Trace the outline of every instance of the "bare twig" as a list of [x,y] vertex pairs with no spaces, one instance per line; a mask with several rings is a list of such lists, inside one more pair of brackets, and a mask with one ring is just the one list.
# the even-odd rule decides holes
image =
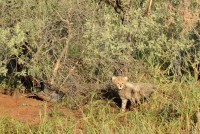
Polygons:
[[65,46],[62,51],[60,55],[55,64],[52,77],[51,80],[51,84],[55,83],[54,82],[54,80],[57,74],[57,72],[61,65],[61,59],[63,58],[69,47],[69,43],[72,37],[71,30],[71,22],[70,24],[69,20],[63,18],[59,13],[59,12],[56,11],[57,14],[61,20],[67,24],[68,36],[68,38],[67,38]]
[[193,31],[197,37],[200,42],[200,36],[197,30],[193,28],[192,27]]
[[[64,82],[66,81],[73,72],[75,68],[79,63],[79,59],[78,61],[76,61],[75,65],[71,68],[67,76],[65,77]],[[81,53],[81,56],[84,52],[84,49]]]
[[153,0],[150,0],[146,11],[144,15],[147,16],[149,16],[151,11],[152,3]]

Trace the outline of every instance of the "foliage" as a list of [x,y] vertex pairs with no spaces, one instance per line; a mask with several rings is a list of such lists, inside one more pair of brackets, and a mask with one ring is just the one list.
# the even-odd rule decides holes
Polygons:
[[11,0],[7,1],[0,1],[0,53],[0,77],[1,82],[7,81],[6,85],[13,85],[23,76],[31,76],[36,79],[44,81],[50,81],[54,85],[65,91],[69,96],[70,104],[80,105],[91,90],[100,88],[104,85],[108,84],[112,75],[127,75],[133,81],[152,81],[156,80],[164,83],[176,80],[187,82],[194,78],[197,80],[199,76],[199,68],[200,54],[199,41],[200,37],[199,12],[199,2],[194,0],[190,1],[161,1],[143,0],[133,1],[101,0],[90,1],[86,0],[68,1],[44,0],[36,1]]

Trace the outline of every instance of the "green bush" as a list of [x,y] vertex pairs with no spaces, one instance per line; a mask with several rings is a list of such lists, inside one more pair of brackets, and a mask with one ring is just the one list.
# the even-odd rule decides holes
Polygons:
[[[192,78],[198,79],[199,71],[200,52],[199,47],[199,8],[197,0],[188,2],[184,1],[155,1],[150,5],[150,0],[138,1],[129,1],[118,3],[115,1],[106,0],[102,1],[97,0],[93,1],[86,0],[68,1],[61,0],[59,1],[54,0],[44,1],[46,0],[36,1],[10,0],[10,1],[0,1],[0,50],[1,54],[0,59],[0,75],[12,85],[12,81],[16,81],[21,76],[26,76],[30,75],[37,79],[45,81],[50,81],[56,86],[68,93],[84,94],[96,87],[96,83],[106,85],[109,81],[112,75],[117,74],[127,75],[133,81],[153,81],[152,77],[161,81],[181,79],[183,77],[187,79]],[[89,86],[92,82],[93,87]]]

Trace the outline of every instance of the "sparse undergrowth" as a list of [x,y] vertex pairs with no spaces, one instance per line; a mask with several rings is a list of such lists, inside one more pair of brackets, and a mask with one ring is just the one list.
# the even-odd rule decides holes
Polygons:
[[[50,83],[67,94],[63,105],[76,113],[68,117],[56,112],[49,114],[45,113],[41,116],[42,122],[37,125],[26,125],[12,119],[6,118],[0,118],[0,133],[92,133],[192,133],[200,133],[196,125],[195,113],[199,110],[200,103],[199,86],[198,82],[200,75],[200,22],[199,24],[200,4],[198,0],[172,0],[166,1],[162,0],[158,1],[154,0],[139,0],[135,1],[131,0],[67,0],[42,0],[38,1],[32,0],[27,1],[21,0],[0,0],[0,86],[16,89],[26,89],[34,92],[34,86],[37,86],[37,81]],[[132,82],[151,82],[156,84],[162,92],[156,92],[150,100],[135,108],[125,113],[120,113],[120,108],[113,102],[117,99],[108,96],[102,99],[96,91],[108,84],[110,79],[114,75],[126,75]]]
[[198,110],[200,104],[199,83],[192,82],[190,83],[175,83],[158,85],[161,92],[156,92],[151,99],[132,109],[131,111],[127,110],[127,112],[123,113],[120,112],[120,108],[112,101],[109,101],[97,99],[93,96],[88,104],[81,107],[77,110],[71,111],[74,113],[67,117],[63,114],[58,112],[59,106],[55,107],[53,113],[44,113],[40,116],[42,120],[40,124],[34,125],[30,125],[21,123],[15,120],[8,118],[0,118],[0,132],[3,133],[70,133],[126,133],[134,133],[138,134],[143,133],[149,134],[158,133],[199,133],[198,125],[197,121],[195,114]]

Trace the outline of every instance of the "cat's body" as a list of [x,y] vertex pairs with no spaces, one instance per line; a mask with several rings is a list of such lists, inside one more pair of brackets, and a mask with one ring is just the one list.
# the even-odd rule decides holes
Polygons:
[[133,105],[137,104],[135,103],[140,103],[140,101],[144,99],[148,99],[156,88],[154,84],[148,83],[131,83],[127,81],[128,79],[127,77],[117,76],[118,77],[114,76],[112,78],[112,82],[118,87],[119,91],[119,95],[122,101],[122,111],[125,111],[126,105],[128,100],[130,100]]

